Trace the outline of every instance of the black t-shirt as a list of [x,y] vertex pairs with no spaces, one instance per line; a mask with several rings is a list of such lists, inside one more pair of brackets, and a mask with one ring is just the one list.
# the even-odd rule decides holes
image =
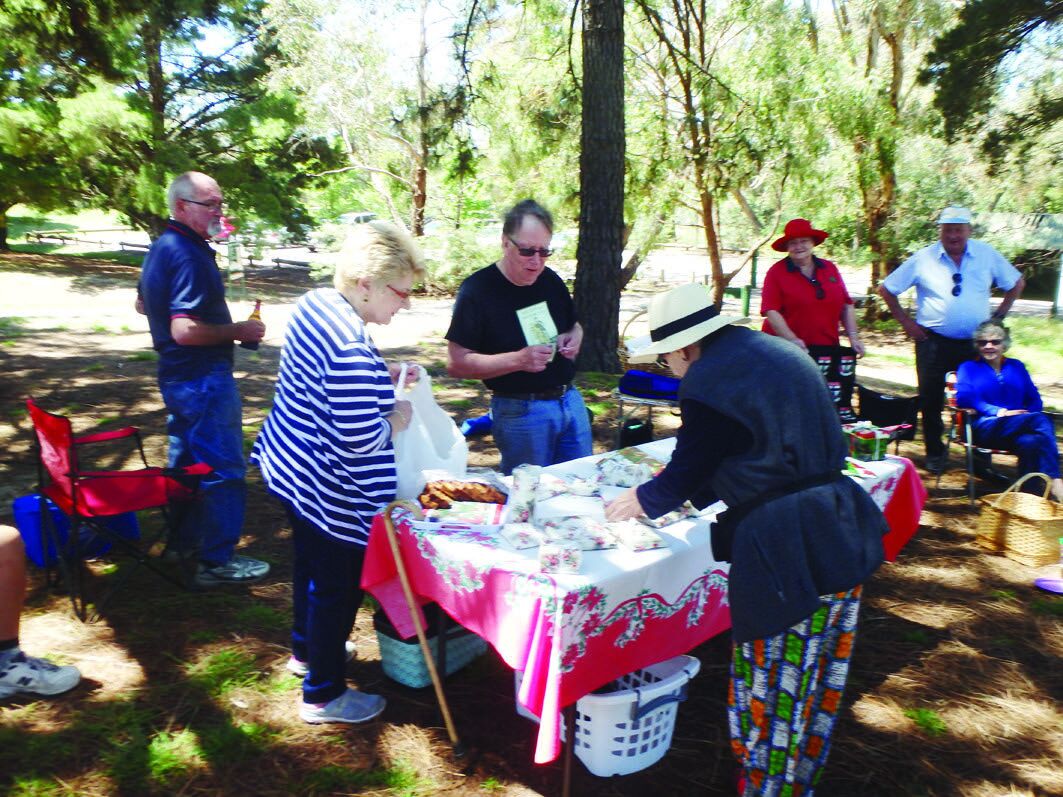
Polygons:
[[[568,331],[576,324],[575,308],[566,286],[559,276],[547,267],[533,285],[518,286],[509,281],[495,263],[467,277],[459,289],[446,339],[478,353],[495,354],[517,351],[528,345],[517,314],[518,310],[545,303],[558,335]],[[571,382],[575,373],[575,366],[572,360],[556,354],[545,370],[539,373],[520,371],[484,380],[485,385],[492,390],[511,393],[541,392]]]

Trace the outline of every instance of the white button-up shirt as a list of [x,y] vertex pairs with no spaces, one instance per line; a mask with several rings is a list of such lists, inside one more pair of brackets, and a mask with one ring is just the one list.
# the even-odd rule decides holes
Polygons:
[[[946,337],[958,339],[971,337],[977,325],[990,316],[989,300],[991,289],[995,286],[1005,291],[1012,289],[1021,276],[1017,269],[990,245],[976,240],[968,240],[959,268],[939,241],[919,250],[886,277],[882,284],[891,294],[898,295],[915,286],[917,308],[916,323]],[[953,287],[958,284],[962,287],[958,296],[953,296]],[[962,275],[959,283],[954,281],[954,274]]]

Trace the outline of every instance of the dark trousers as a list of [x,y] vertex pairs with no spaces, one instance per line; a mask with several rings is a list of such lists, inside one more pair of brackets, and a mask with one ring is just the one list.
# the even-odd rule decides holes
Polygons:
[[287,504],[286,510],[293,529],[294,550],[292,652],[297,659],[307,662],[308,671],[303,684],[303,700],[309,703],[326,703],[341,695],[347,688],[345,675],[346,661],[345,643],[353,628],[356,614],[363,598],[360,581],[365,551],[365,546],[344,544],[328,536],[316,526],[305,519]]
[[961,363],[974,358],[971,338],[956,339],[948,338],[924,329],[928,336],[925,340],[915,342],[915,348],[920,408],[922,415],[924,438],[927,457],[941,456],[945,448],[942,438],[944,427],[942,416],[944,401],[945,377],[948,372],[957,370]]
[[1060,457],[1056,442],[1053,420],[1043,412],[1030,412],[1018,415],[978,419],[973,428],[973,441],[979,446],[1015,451],[1019,456],[1018,468],[1020,476],[1033,472],[1042,472],[1053,478],[1060,478]]

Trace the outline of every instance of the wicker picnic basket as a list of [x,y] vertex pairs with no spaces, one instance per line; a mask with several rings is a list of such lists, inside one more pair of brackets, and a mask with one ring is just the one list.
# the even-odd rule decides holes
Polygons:
[[659,365],[656,361],[645,363],[630,363],[628,350],[625,342],[629,328],[635,320],[646,314],[646,310],[642,310],[631,317],[624,326],[620,334],[619,345],[617,350],[622,372],[626,372],[632,368],[651,373],[670,377],[674,375],[667,366]]
[[[1038,567],[1058,562],[1060,558],[1060,544],[1057,540],[1063,536],[1063,506],[1048,499],[1051,478],[1042,473],[1030,473],[1019,479],[1003,493],[988,495],[981,498],[982,509],[976,531],[978,545],[1031,567]],[[1037,476],[1045,480],[1044,496],[1021,492],[1017,489],[1026,481]]]

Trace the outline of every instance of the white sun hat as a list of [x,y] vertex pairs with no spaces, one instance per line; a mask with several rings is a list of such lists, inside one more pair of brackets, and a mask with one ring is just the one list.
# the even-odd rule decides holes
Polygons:
[[970,210],[961,206],[949,206],[943,210],[937,221],[937,225],[948,224],[970,224],[972,219],[972,214]]
[[677,287],[652,299],[648,311],[650,333],[648,343],[634,346],[629,361],[633,363],[652,362],[658,355],[675,351],[700,340],[709,334],[729,324],[740,324],[748,322],[750,318],[734,317],[720,314],[718,307],[711,302],[706,287],[693,283]]

